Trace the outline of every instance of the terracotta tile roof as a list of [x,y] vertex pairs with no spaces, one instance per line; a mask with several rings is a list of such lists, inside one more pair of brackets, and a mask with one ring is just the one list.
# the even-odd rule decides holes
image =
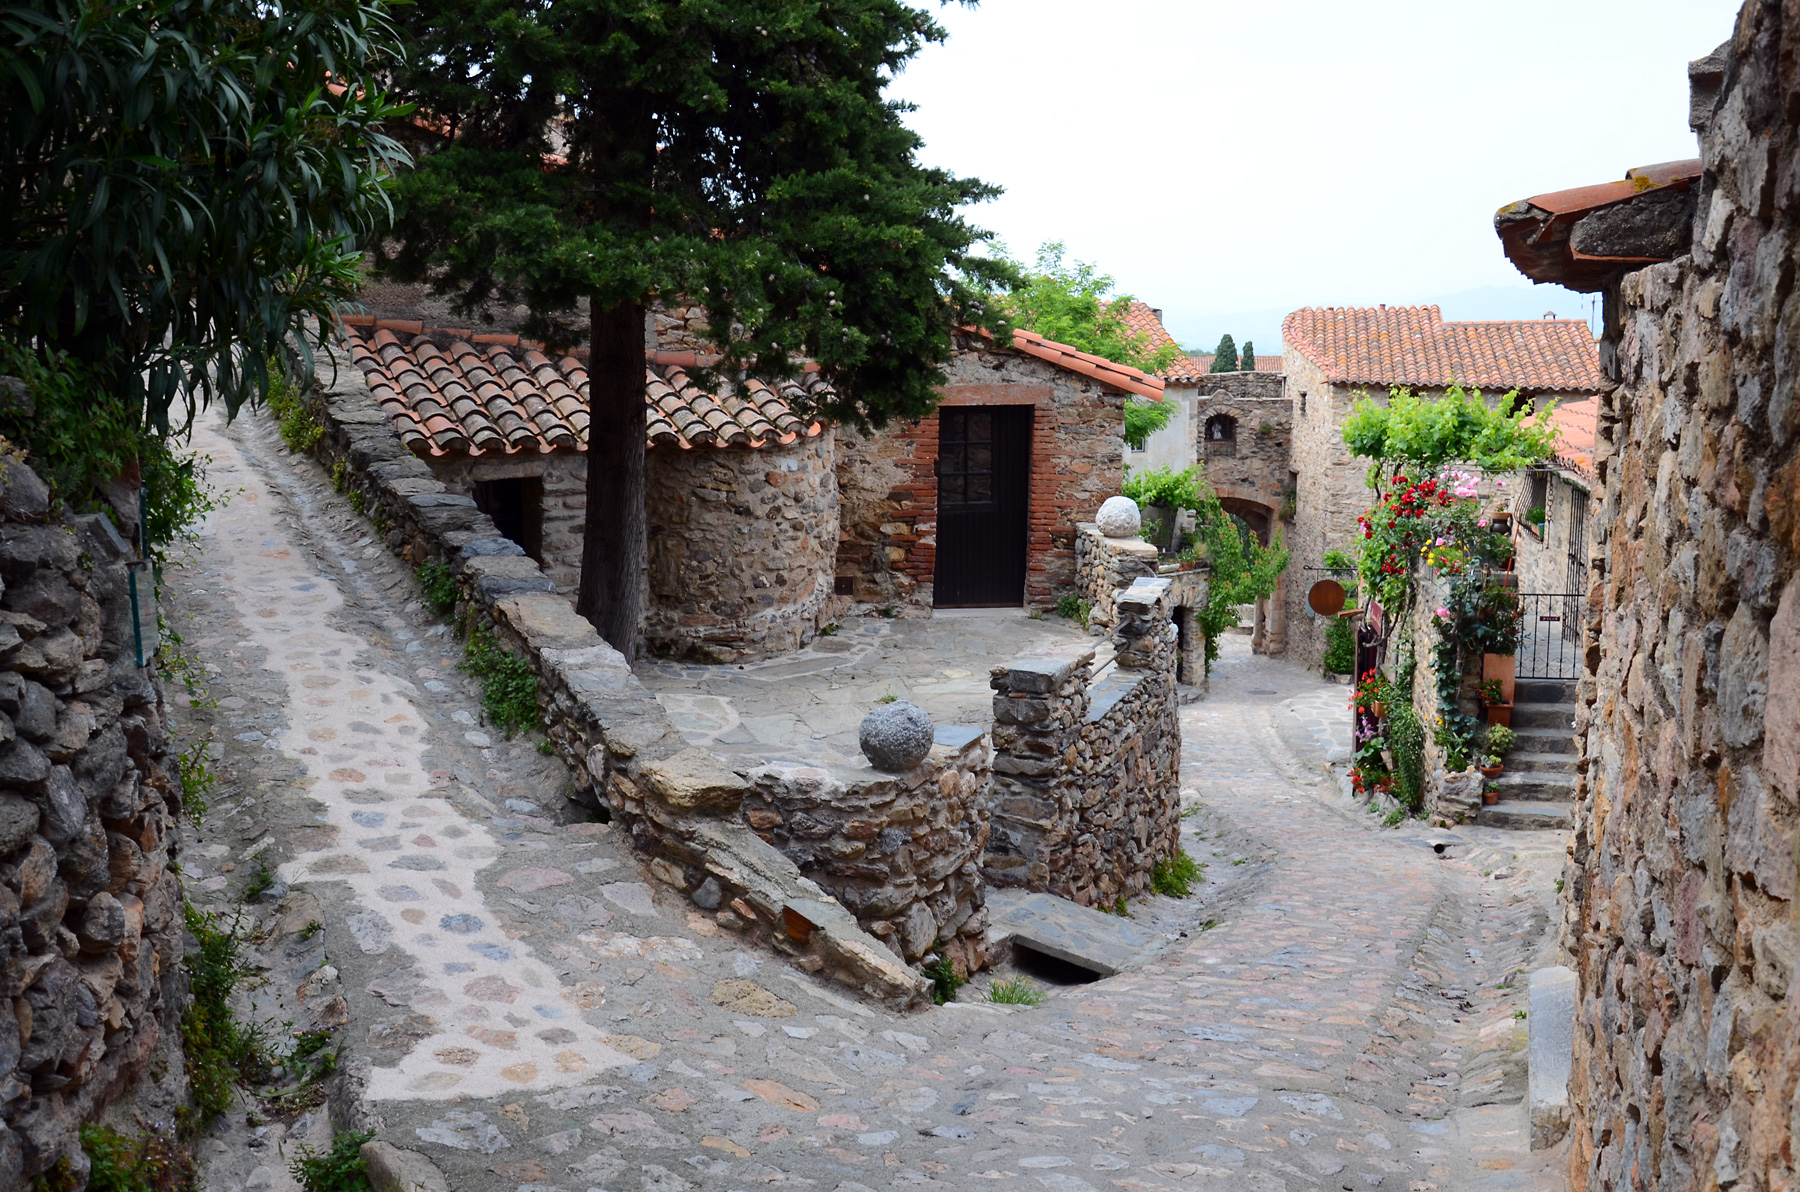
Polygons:
[[1322,370],[1330,383],[1432,387],[1454,383],[1485,389],[1597,393],[1601,383],[1597,347],[1585,320],[1552,320],[1492,322],[1445,322],[1437,305],[1420,307],[1308,308],[1291,313],[1283,322],[1284,342]]
[[[1034,332],[1015,329],[1013,336],[1013,348],[1058,366],[1100,381],[1114,388],[1155,400],[1161,400],[1164,389],[1164,380],[1135,369],[1048,339]],[[977,328],[963,328],[966,333],[992,338],[990,332]]]
[[[1127,309],[1125,322],[1129,330],[1149,337],[1147,347],[1153,351],[1165,345],[1180,346],[1167,331],[1155,309],[1140,301],[1133,300]],[[1166,381],[1184,384],[1198,382],[1209,373],[1214,356],[1210,354],[1184,354],[1156,374]],[[1258,354],[1255,371],[1281,372],[1283,365],[1281,357]]]
[[1559,438],[1554,457],[1555,462],[1590,481],[1595,480],[1594,451],[1596,436],[1597,400],[1587,399],[1582,401],[1560,404],[1553,410],[1551,417],[1559,432]]
[[[343,340],[374,395],[408,449],[420,454],[545,452],[560,449],[586,450],[589,421],[585,352],[553,358],[537,345],[513,335],[485,335],[462,329],[427,329],[420,322],[352,316],[344,318]],[[686,372],[702,362],[692,353],[657,352],[646,356],[646,438],[648,446],[760,447],[820,434],[821,423],[805,421],[793,411],[796,398],[828,396],[829,386],[815,375],[773,385],[753,378],[726,394],[700,388]]]
[[[1186,383],[1202,382],[1210,373],[1215,354],[1188,355],[1183,362],[1178,362],[1162,374],[1172,381]],[[1257,353],[1255,370],[1244,370],[1278,373],[1283,371],[1284,366],[1283,357]]]

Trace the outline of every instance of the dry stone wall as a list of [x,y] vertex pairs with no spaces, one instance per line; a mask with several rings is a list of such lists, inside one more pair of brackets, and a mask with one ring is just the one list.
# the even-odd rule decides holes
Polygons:
[[1053,893],[1084,905],[1108,905],[1146,893],[1153,865],[1178,849],[1180,736],[1175,687],[1176,631],[1170,619],[1170,585],[1167,579],[1139,579],[1117,599],[1116,666],[1095,677],[1091,648],[1017,660],[991,672],[995,698],[992,831],[983,865],[989,883]]
[[412,564],[439,560],[451,568],[459,583],[458,619],[490,628],[503,646],[527,656],[536,670],[546,731],[586,800],[607,811],[645,857],[650,874],[686,894],[727,929],[791,956],[796,964],[895,1005],[911,1004],[923,998],[927,983],[859,925],[852,914],[746,824],[740,811],[749,783],[707,750],[687,746],[619,652],[604,642],[517,545],[504,538],[469,497],[447,492],[423,461],[406,452],[354,367],[321,353],[308,397],[324,431],[314,452],[360,500],[387,547]]
[[813,640],[831,596],[838,543],[838,497],[834,434],[828,430],[816,436],[762,448],[655,448],[648,453],[646,484],[648,600],[642,632],[652,653],[711,662],[734,662],[796,650]]
[[174,872],[180,803],[160,686],[150,671],[138,667],[127,575],[134,553],[105,514],[72,517],[52,512],[46,485],[17,457],[0,457],[0,1124],[0,1188],[20,1187],[67,1156],[74,1171],[87,1170],[75,1133],[144,1076],[160,1040],[174,1039],[184,996],[182,895]]
[[989,836],[989,788],[992,752],[986,732],[950,727],[938,729],[938,744],[924,763],[905,774],[887,774],[867,768],[847,775],[783,763],[751,770],[743,808],[748,824],[856,916],[863,927],[911,963],[938,952],[964,974],[985,967],[987,915],[980,860]]
[[[1158,556],[1154,546],[1139,539],[1111,539],[1102,534],[1095,523],[1081,523],[1077,528],[1077,594],[1090,604],[1089,631],[1100,635],[1112,630],[1118,618],[1116,600],[1140,578],[1157,578]],[[1177,637],[1176,678],[1179,684],[1205,689],[1207,683],[1199,615],[1208,600],[1209,573],[1203,566],[1194,570],[1164,576],[1170,587],[1168,602]]]
[[1800,956],[1794,904],[1796,824],[1800,819],[1800,378],[1800,300],[1791,271],[1800,249],[1794,181],[1800,161],[1794,102],[1800,17],[1793,7],[1753,0],[1740,13],[1717,98],[1696,104],[1705,169],[1690,255],[1628,275],[1608,298],[1603,362],[1618,387],[1602,395],[1596,458],[1605,542],[1588,591],[1587,655],[1577,725],[1584,770],[1568,872],[1563,939],[1578,975],[1570,1173],[1577,1189],[1793,1188],[1800,1036],[1795,1015]]

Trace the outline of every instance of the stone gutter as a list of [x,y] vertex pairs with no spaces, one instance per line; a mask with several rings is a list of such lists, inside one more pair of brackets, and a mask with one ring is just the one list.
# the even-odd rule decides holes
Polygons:
[[740,805],[751,784],[715,754],[686,744],[620,653],[601,639],[519,546],[504,537],[469,497],[448,493],[426,464],[405,449],[352,361],[328,350],[319,352],[306,399],[324,431],[312,452],[345,493],[355,494],[385,545],[408,563],[445,562],[459,582],[458,624],[489,627],[501,644],[530,658],[539,677],[540,707],[549,737],[590,805],[607,810],[645,856],[651,875],[693,898],[729,907],[744,934],[791,957],[794,963],[898,1008],[923,1004],[930,984],[860,926],[854,916],[741,820]]

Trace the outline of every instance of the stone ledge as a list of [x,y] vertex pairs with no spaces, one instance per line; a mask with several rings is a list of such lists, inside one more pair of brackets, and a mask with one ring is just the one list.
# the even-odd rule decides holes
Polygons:
[[1568,1087],[1573,1063],[1576,978],[1573,970],[1562,966],[1534,970],[1530,978],[1527,1020],[1529,1080],[1527,1098],[1530,1127],[1530,1148],[1536,1150],[1552,1147],[1567,1134],[1571,1119]]

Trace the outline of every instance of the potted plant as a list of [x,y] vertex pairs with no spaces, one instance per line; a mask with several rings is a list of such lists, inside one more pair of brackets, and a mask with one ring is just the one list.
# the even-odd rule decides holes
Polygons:
[[1497,804],[1499,796],[1498,784],[1490,781],[1484,784],[1482,792],[1483,804],[1489,806]]
[[1504,685],[1500,679],[1487,679],[1480,682],[1478,689],[1487,722],[1491,726],[1510,726],[1513,708],[1513,704],[1505,698]]
[[1506,725],[1490,725],[1484,736],[1486,756],[1480,769],[1486,778],[1497,778],[1504,770],[1503,756],[1515,746],[1517,739],[1515,731]]

